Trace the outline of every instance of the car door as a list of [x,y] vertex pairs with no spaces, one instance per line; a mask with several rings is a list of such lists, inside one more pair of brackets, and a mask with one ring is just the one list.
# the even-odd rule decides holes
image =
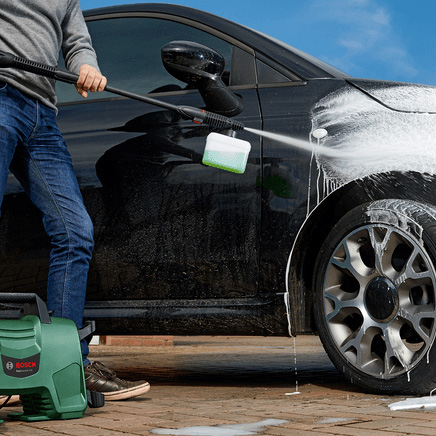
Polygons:
[[[89,277],[88,300],[98,301],[105,300],[115,301],[175,299],[196,300],[204,299],[243,298],[255,295],[257,291],[260,227],[260,140],[243,132],[237,137],[251,141],[252,148],[246,171],[241,175],[205,166],[201,161],[207,135],[212,131],[210,127],[197,125],[173,112],[106,93],[93,95],[83,101],[71,85],[58,84],[59,108],[58,121],[69,147],[86,205],[95,225],[95,249]],[[175,17],[123,16],[97,17],[88,23],[101,70],[106,75],[111,86],[142,94],[148,94],[173,104],[203,107],[204,103],[198,91],[175,79],[164,69],[160,57],[161,48],[170,41],[185,40],[201,43],[221,53],[226,58],[226,69],[223,78],[243,100],[244,110],[238,118],[250,127],[261,128],[259,104],[255,87],[254,58],[248,50],[197,23],[180,22]]]
[[[343,79],[327,78],[301,79],[290,69],[286,69],[259,53],[257,57],[258,86],[259,98],[264,120],[263,130],[287,136],[287,143],[266,137],[262,143],[263,163],[262,227],[262,242],[260,264],[259,292],[283,292],[286,288],[289,277],[288,260],[296,237],[309,213],[317,204],[325,189],[323,178],[314,153],[295,145],[293,140],[304,141],[309,148],[316,145],[315,138],[311,137],[313,109],[322,98],[344,86]],[[301,331],[300,322],[310,319],[312,306],[301,292],[300,284],[290,283],[295,287],[290,294],[292,307],[298,307],[297,316],[293,319],[294,327]],[[313,234],[318,230],[314,228]]]

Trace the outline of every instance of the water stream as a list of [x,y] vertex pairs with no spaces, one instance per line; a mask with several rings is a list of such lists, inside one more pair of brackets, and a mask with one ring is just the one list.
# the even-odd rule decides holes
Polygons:
[[[267,138],[289,146],[325,157],[329,158],[362,162],[366,166],[369,162],[380,161],[384,161],[390,158],[398,158],[398,150],[394,147],[379,147],[376,153],[374,149],[361,149],[349,148],[347,149],[326,147],[320,144],[320,139],[316,142],[312,142],[296,138],[286,135],[244,127],[244,130],[259,136]],[[418,148],[410,147],[409,149],[401,150],[401,161],[406,160],[410,157],[424,156],[427,154]]]
[[[244,130],[259,136],[265,137],[284,144],[312,153],[314,150],[313,144],[307,141],[289,136],[265,131],[246,127],[245,126]],[[340,157],[340,153],[336,150],[320,146],[316,148],[317,152],[326,156],[335,157]]]

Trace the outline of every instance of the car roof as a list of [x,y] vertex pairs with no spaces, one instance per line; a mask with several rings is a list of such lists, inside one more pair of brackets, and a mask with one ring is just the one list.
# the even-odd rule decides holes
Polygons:
[[83,11],[86,19],[99,18],[105,15],[114,16],[128,14],[143,14],[172,16],[177,19],[187,19],[204,25],[238,40],[247,46],[252,48],[265,57],[271,59],[304,79],[325,78],[331,77],[340,78],[350,78],[347,74],[283,42],[245,26],[210,13],[184,6],[161,3],[140,3],[100,8]]

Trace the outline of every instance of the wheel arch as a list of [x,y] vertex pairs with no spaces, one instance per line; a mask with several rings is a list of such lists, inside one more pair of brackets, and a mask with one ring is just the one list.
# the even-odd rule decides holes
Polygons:
[[390,198],[411,200],[436,205],[436,176],[414,172],[401,173],[397,172],[391,172],[368,176],[362,179],[354,180],[342,186],[330,194],[314,208],[302,226],[296,238],[289,257],[287,277],[291,330],[293,334],[315,332],[313,309],[312,283],[316,259],[322,244],[336,223],[348,212],[358,206],[368,202]]

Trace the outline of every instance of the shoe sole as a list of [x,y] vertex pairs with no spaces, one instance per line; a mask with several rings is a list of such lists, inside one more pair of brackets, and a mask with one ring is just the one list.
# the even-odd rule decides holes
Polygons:
[[149,382],[144,384],[127,389],[119,391],[113,392],[102,392],[106,401],[115,401],[128,399],[136,397],[142,395],[146,393],[150,390],[150,386]]

